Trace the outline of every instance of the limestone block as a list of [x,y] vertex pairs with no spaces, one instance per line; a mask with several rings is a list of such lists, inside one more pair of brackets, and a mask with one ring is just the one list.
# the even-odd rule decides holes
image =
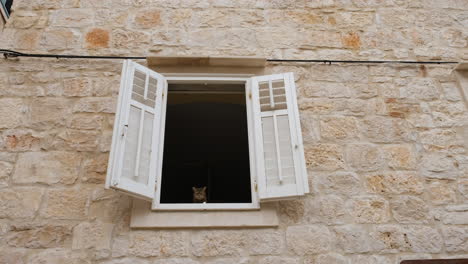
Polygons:
[[460,92],[458,88],[455,83],[441,83],[442,88],[444,96],[445,99],[452,102],[456,102],[462,100],[462,97]]
[[53,143],[55,147],[63,149],[81,151],[94,151],[97,149],[99,137],[99,131],[81,130],[68,129],[63,131],[57,135],[57,140]]
[[140,48],[145,45],[150,43],[151,37],[148,33],[144,32],[136,31],[131,31],[125,30],[117,29],[112,31],[111,35],[112,43],[112,47],[117,48],[129,49],[130,48]]
[[135,24],[140,28],[151,28],[159,26],[161,23],[161,11],[159,10],[145,10],[142,12],[138,12],[135,17]]
[[10,163],[2,161],[0,161],[0,188],[8,186],[8,183],[10,175],[13,170],[13,165]]
[[433,179],[455,179],[459,173],[455,165],[457,162],[446,154],[441,152],[429,152],[423,154],[421,159],[420,166],[420,170],[422,175],[428,178]]
[[432,129],[424,131],[423,131],[419,133],[419,136],[422,144],[431,145],[442,147],[446,147],[450,145],[459,144],[460,144],[459,140],[457,140],[457,134],[455,130],[451,129]]
[[328,195],[320,197],[320,214],[322,218],[324,223],[329,224],[343,224],[346,222],[348,214],[345,207],[345,201],[340,197],[336,195]]
[[465,253],[468,249],[468,229],[467,227],[459,226],[445,226],[442,230],[445,240],[445,248],[447,252],[456,252]]
[[442,213],[441,217],[444,224],[450,224],[459,225],[468,224],[468,205],[464,204],[460,205],[450,205],[445,207],[446,211]]
[[63,9],[52,12],[51,19],[54,26],[63,27],[73,27],[80,28],[84,27],[91,26],[93,22],[93,17],[94,17],[92,9]]
[[303,111],[305,112],[300,113],[300,119],[302,132],[303,140],[304,144],[317,143],[317,142],[320,138],[320,129],[319,122],[315,115],[311,115],[308,111]]
[[196,256],[240,256],[246,247],[248,238],[248,233],[240,231],[201,231],[193,234],[191,238],[192,254]]
[[424,191],[424,187],[422,179],[414,172],[405,172],[401,171],[393,172],[389,172],[379,173],[370,173],[365,176],[366,181],[368,190],[373,193],[382,194],[420,194]]
[[[146,259],[139,258],[135,258],[125,257],[123,258],[107,260],[103,262],[100,263],[105,264],[125,264],[129,263],[136,264],[150,264],[159,263],[156,259],[156,262],[152,262]],[[188,264],[192,264],[193,263],[187,262]],[[169,261],[168,263],[170,263]]]
[[376,263],[383,264],[391,264],[396,263],[394,259],[394,256],[384,255],[354,255],[349,258],[349,264],[372,264]]
[[188,249],[187,234],[186,232],[168,231],[139,231],[130,233],[130,239],[129,254],[141,257],[179,257],[188,255]]
[[25,251],[15,250],[13,250],[9,248],[4,248],[6,249],[0,249],[0,264],[25,264],[25,255],[26,255]]
[[434,101],[429,103],[429,107],[430,107],[434,122],[434,125],[443,127],[458,126],[464,123],[468,118],[468,113],[465,106],[463,102],[451,102],[449,103],[445,101]]
[[453,203],[456,201],[456,196],[455,187],[449,183],[445,181],[431,181],[427,186],[427,193],[431,202],[434,204],[439,205]]
[[111,241],[112,231],[114,227],[114,224],[108,223],[104,223],[97,221],[93,222],[83,222],[74,227],[73,234],[72,249],[77,250],[84,249],[88,249],[92,248],[97,250],[110,249],[111,245]]
[[281,201],[278,204],[278,211],[279,217],[282,223],[283,222],[289,224],[294,223],[298,223],[304,221],[304,218],[306,214],[306,200],[304,199],[297,199],[299,200]]
[[84,113],[82,113],[72,114],[69,120],[67,120],[68,125],[67,125],[69,128],[81,130],[100,130],[102,127],[105,120],[105,118],[103,115],[99,115]]
[[86,33],[85,40],[85,44],[86,48],[93,49],[101,48],[105,48],[109,47],[110,37],[110,33],[108,30],[100,28],[94,28],[92,29]]
[[460,178],[457,183],[458,187],[458,191],[464,196],[462,197],[468,198],[468,178]]
[[13,229],[14,232],[10,233],[6,238],[7,244],[12,247],[37,248],[48,248],[59,247],[63,246],[65,242],[71,238],[71,228],[63,225],[52,225],[36,226],[14,226]]
[[347,264],[349,263],[348,258],[342,255],[334,253],[331,253],[327,254],[322,254],[317,256],[315,262],[317,264]]
[[440,84],[433,79],[427,78],[413,78],[410,83],[406,86],[401,88],[401,96],[404,98],[424,100],[434,100],[440,98]]
[[[153,264],[197,264],[201,263],[197,261],[189,258],[172,258],[168,259],[161,259],[150,262]],[[228,263],[245,263],[241,261],[236,260],[238,261],[228,260],[232,262],[225,262]],[[124,262],[121,263],[124,264]]]
[[4,145],[5,149],[9,151],[37,151],[44,147],[45,143],[46,137],[43,133],[39,133],[32,131],[21,129],[15,129],[11,130],[8,130],[3,133]]
[[47,17],[47,12],[41,11],[21,10],[19,10],[14,12],[15,14],[12,18],[12,26],[15,28],[24,28],[22,29],[34,27],[35,28],[43,28],[47,25],[48,15]]
[[383,248],[384,246],[381,242],[377,241],[370,236],[370,232],[362,226],[358,225],[342,225],[334,228],[337,240],[337,244],[344,252],[349,253],[366,253],[370,252],[377,251]]
[[414,225],[409,227],[405,228],[406,237],[408,241],[411,246],[411,251],[418,253],[440,253],[443,248],[443,239],[439,232],[436,228],[425,226]]
[[42,198],[43,194],[43,190],[39,188],[35,187],[22,187],[20,188],[14,188],[4,189],[0,190],[0,218],[4,218],[8,217],[13,218],[33,218],[39,208]]
[[29,50],[33,50],[37,49],[39,43],[40,37],[40,31],[36,30],[28,29],[30,30],[18,30],[14,35],[14,37],[13,42],[16,49]]
[[309,225],[305,226],[291,226],[287,228],[286,233],[286,241],[288,249],[293,253],[300,256],[325,252],[329,250],[334,240],[332,236],[327,227],[320,225]]
[[65,28],[58,29],[49,29],[44,32],[42,38],[40,42],[42,47],[44,47],[46,50],[53,51],[69,50],[70,49],[77,48],[79,43],[80,33],[74,30]]
[[397,118],[393,118],[378,116],[374,116],[372,117],[368,117],[363,121],[364,127],[364,133],[372,142],[381,143],[394,143],[407,141],[411,141],[415,139],[415,135],[411,131],[409,124],[405,120]]
[[74,189],[64,188],[59,189],[52,189],[48,191],[47,198],[47,203],[40,215],[46,218],[59,219],[82,219],[86,217],[87,213],[87,206],[89,194],[89,190],[86,188]]
[[20,99],[6,98],[2,98],[0,101],[0,128],[13,128],[24,124],[24,119],[25,115],[24,113],[25,107],[23,101]]
[[37,183],[54,184],[58,183],[67,184],[73,184],[78,177],[81,160],[81,156],[75,153],[67,152],[27,152],[19,154],[19,156],[15,172],[13,176],[13,181],[16,183]]
[[320,121],[321,137],[325,140],[335,141],[336,140],[354,140],[359,138],[359,128],[358,130],[359,124],[355,117],[337,116],[330,116],[328,117],[323,117]]
[[381,149],[378,146],[369,144],[348,144],[346,148],[346,154],[347,160],[351,167],[352,167],[358,171],[374,171],[382,168],[383,164],[383,157]]
[[108,98],[105,97],[101,98],[83,98],[79,100],[78,101],[74,106],[73,108],[73,112],[77,112],[100,113],[115,113],[116,107],[116,102],[115,98]]
[[91,260],[87,259],[86,253],[74,252],[70,250],[66,249],[55,248],[57,249],[49,249],[42,251],[36,252],[38,253],[33,254],[28,257],[28,263],[33,264],[41,264],[45,263],[50,264],[61,264],[65,263],[76,264],[91,264]]
[[416,168],[416,156],[414,148],[408,144],[402,145],[394,145],[384,146],[382,150],[384,154],[386,162],[390,168],[398,170],[411,170]]
[[267,256],[269,257],[265,257],[259,260],[258,264],[299,264],[301,263],[299,258],[289,257],[283,257],[271,256]]
[[417,197],[413,196],[400,195],[400,196],[394,198],[391,202],[391,208],[393,216],[397,222],[402,223],[427,223],[429,218],[429,209],[426,203],[421,199]]
[[351,195],[357,194],[363,191],[363,188],[360,179],[358,175],[352,172],[333,172],[329,173],[314,173],[315,186],[315,190],[328,194]]
[[92,83],[90,79],[88,78],[81,78],[77,77],[79,78],[64,79],[63,82],[64,87],[63,90],[63,95],[65,96],[78,97],[91,96],[93,95],[92,90]]
[[105,179],[105,174],[107,170],[108,160],[109,153],[104,153],[102,154],[97,154],[92,156],[92,157],[85,159],[83,167],[85,175],[84,173],[82,180],[83,182],[96,183],[103,183]]
[[390,253],[396,253],[409,251],[411,249],[411,245],[407,238],[406,234],[402,227],[397,225],[384,225],[380,226],[377,226],[371,235],[379,243],[385,245],[381,252]]
[[248,237],[246,241],[247,243],[247,250],[249,253],[249,255],[275,255],[279,254],[283,251],[284,247],[284,234],[281,232],[273,230],[262,230],[260,231],[249,232]]
[[344,168],[344,155],[342,146],[333,144],[317,144],[315,145],[305,146],[305,154],[307,167],[314,170],[320,170],[331,171]]
[[355,197],[347,202],[347,206],[350,213],[356,223],[384,223],[389,221],[389,205],[387,201],[383,198],[378,196],[362,196],[358,197]]
[[69,102],[60,98],[40,98],[36,99],[33,99],[30,109],[30,121],[32,126],[42,130],[56,126],[63,125],[70,111],[70,106]]

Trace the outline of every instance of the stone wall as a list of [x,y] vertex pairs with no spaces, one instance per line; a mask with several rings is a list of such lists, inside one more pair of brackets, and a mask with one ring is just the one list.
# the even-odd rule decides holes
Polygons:
[[[103,188],[120,76],[121,61],[19,58],[0,62],[0,263],[82,263],[193,264],[256,263],[267,264],[396,263],[405,258],[468,257],[468,158],[463,129],[468,123],[467,110],[456,86],[452,66],[311,64],[269,64],[267,72],[295,72],[309,175],[312,193],[305,198],[277,203],[281,223],[278,228],[205,230],[130,230],[129,224],[132,201],[128,196]],[[387,59],[426,59],[467,60],[468,2],[461,0],[316,0],[177,0],[16,0],[12,16],[0,35],[0,47],[29,52],[117,55],[182,55],[263,56],[271,58]]]

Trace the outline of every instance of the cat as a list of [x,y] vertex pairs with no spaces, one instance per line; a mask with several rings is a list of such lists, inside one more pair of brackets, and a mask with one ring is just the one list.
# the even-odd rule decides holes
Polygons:
[[193,203],[206,203],[207,201],[206,189],[207,187],[205,186],[200,188],[192,187],[193,193]]

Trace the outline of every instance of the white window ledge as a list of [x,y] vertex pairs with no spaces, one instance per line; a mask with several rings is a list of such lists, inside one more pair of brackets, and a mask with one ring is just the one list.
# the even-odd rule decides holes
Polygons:
[[216,228],[239,227],[273,227],[278,226],[278,217],[276,211],[276,203],[261,203],[261,210],[217,211],[152,211],[150,202],[145,201],[138,199],[134,199],[130,227],[133,228]]

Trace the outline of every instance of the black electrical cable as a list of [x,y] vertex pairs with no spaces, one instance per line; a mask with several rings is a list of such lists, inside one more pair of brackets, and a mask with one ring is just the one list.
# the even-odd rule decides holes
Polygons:
[[[265,61],[272,62],[287,62],[310,63],[323,63],[327,64],[336,63],[366,64],[456,64],[459,62],[453,61],[401,61],[379,60],[328,60],[306,59],[268,59]],[[50,58],[54,58],[89,59],[147,59],[147,57],[129,56],[99,56],[77,55],[70,55],[48,54],[36,54],[24,53],[6,49],[0,49],[0,53],[2,53],[5,58],[14,57],[35,57]]]

